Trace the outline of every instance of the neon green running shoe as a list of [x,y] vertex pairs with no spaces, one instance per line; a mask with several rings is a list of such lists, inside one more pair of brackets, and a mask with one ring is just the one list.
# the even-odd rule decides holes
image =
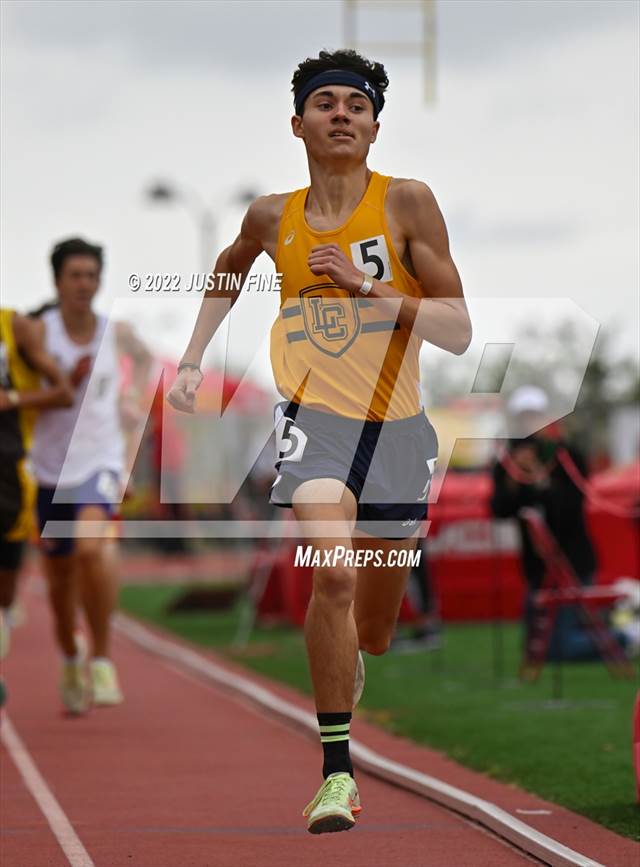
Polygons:
[[303,816],[308,819],[307,829],[310,833],[317,834],[342,831],[351,829],[355,824],[355,820],[361,809],[358,789],[354,779],[347,773],[342,772],[332,774],[326,779],[313,800],[307,806],[303,812]]
[[362,652],[358,651],[357,661],[356,665],[353,698],[353,710],[357,706],[361,698],[364,689],[365,681],[365,667]]

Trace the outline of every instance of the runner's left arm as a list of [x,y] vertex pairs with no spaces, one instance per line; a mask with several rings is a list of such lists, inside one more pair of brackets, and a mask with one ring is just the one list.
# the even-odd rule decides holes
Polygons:
[[147,386],[152,360],[152,355],[144,342],[140,339],[135,330],[129,323],[118,321],[115,333],[117,350],[119,355],[128,357],[132,363],[132,378],[126,396],[135,400],[143,394]]
[[150,371],[153,359],[152,354],[128,322],[118,321],[115,326],[116,347],[119,356],[129,358],[132,364],[131,381],[128,386],[120,395],[119,405],[120,421],[125,443],[125,476],[128,480],[126,496],[131,496],[132,490],[131,474],[140,446],[139,429],[147,421],[147,416],[141,406],[142,400],[147,390]]
[[[471,340],[472,330],[459,275],[450,253],[448,235],[443,218],[432,191],[423,183],[408,180],[402,182],[397,194],[394,215],[404,232],[416,277],[422,287],[424,298],[416,298],[404,295],[388,283],[375,279],[368,298],[393,301],[389,312],[396,313],[398,300],[401,302],[397,318],[398,322],[429,343],[458,355],[465,353]],[[335,244],[317,246],[309,258],[310,269],[316,274],[327,274],[340,286],[356,294],[359,290],[364,276]]]
[[412,263],[425,297],[421,299],[404,297],[398,317],[399,322],[407,327],[413,327],[413,333],[430,343],[458,355],[463,354],[469,346],[472,335],[472,329],[459,274],[451,255],[447,230],[441,211],[431,190],[425,184],[415,181],[408,181],[403,186],[403,206],[400,214],[405,230]]

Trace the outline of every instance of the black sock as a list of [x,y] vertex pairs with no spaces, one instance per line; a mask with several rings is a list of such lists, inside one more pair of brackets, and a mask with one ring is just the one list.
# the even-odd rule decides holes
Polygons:
[[344,712],[340,713],[318,713],[317,715],[324,755],[323,774],[324,779],[334,773],[345,772],[353,776],[353,769],[349,752],[349,729],[352,716],[351,712]]

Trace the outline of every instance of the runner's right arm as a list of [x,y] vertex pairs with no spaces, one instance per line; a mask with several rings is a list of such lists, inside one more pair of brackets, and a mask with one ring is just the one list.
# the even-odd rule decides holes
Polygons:
[[74,392],[68,379],[63,373],[54,359],[44,348],[44,324],[16,313],[11,321],[16,345],[22,357],[32,369],[43,376],[48,382],[48,386],[35,390],[18,392],[17,404],[10,401],[8,392],[0,389],[0,410],[17,409],[47,409],[73,406]]
[[[228,287],[226,279],[220,291],[214,288],[206,290],[190,341],[180,363],[187,363],[198,368],[186,368],[179,373],[166,397],[175,409],[191,413],[195,412],[195,393],[203,378],[199,370],[205,350],[228,312],[238,298],[241,290]],[[255,260],[265,248],[265,239],[269,237],[273,222],[272,197],[260,197],[251,204],[243,220],[240,232],[234,242],[220,253],[209,281],[214,287],[216,275],[227,274],[240,275],[240,288]],[[211,303],[215,299],[218,303]]]

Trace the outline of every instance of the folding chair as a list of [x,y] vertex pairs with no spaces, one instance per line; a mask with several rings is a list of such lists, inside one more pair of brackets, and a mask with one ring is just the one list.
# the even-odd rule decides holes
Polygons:
[[537,680],[546,660],[554,627],[560,606],[576,606],[583,616],[584,626],[600,653],[602,659],[613,677],[634,678],[634,671],[623,649],[599,616],[598,609],[611,606],[622,595],[609,587],[586,587],[581,584],[569,562],[537,510],[523,507],[518,514],[526,523],[533,545],[546,566],[544,583],[534,596],[535,612],[533,626],[525,650],[526,655],[520,672],[524,679]]

